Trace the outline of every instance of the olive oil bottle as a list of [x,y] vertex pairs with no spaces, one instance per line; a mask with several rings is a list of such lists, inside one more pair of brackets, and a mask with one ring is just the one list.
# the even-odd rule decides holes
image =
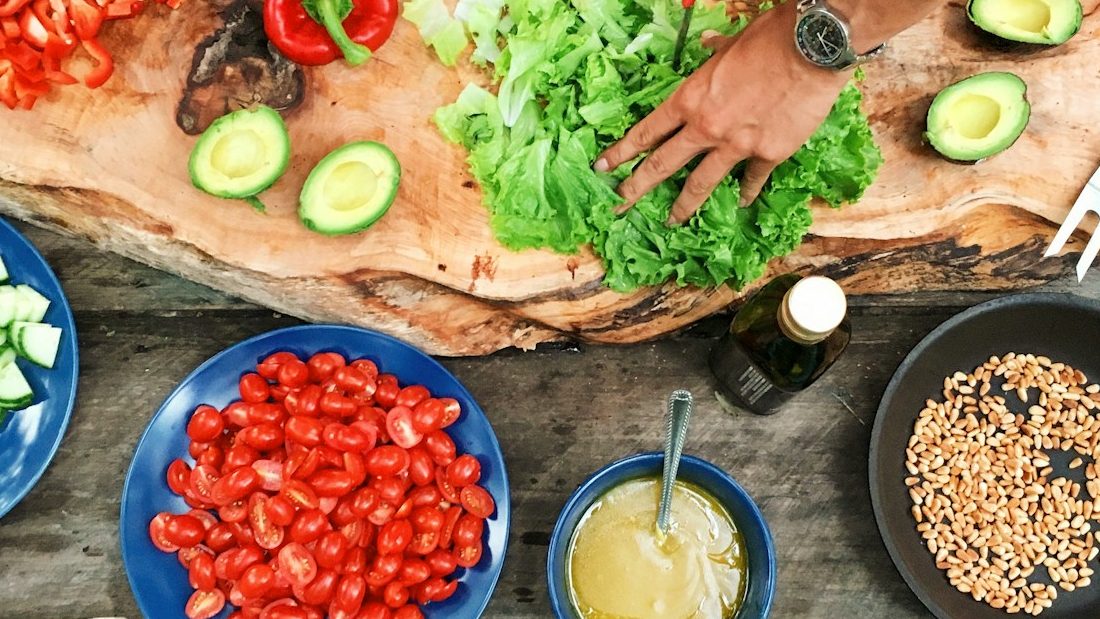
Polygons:
[[849,343],[851,330],[847,317],[847,303],[843,290],[832,279],[788,274],[774,279],[749,299],[733,319],[730,329],[711,352],[710,365],[724,396],[754,413],[767,415],[777,413],[789,399],[815,382],[837,359]]

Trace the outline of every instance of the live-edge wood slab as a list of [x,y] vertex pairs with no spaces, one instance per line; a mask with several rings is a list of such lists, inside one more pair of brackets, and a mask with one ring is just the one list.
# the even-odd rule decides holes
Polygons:
[[[228,11],[224,1],[188,1],[177,12],[153,5],[139,19],[107,25],[105,42],[116,56],[116,75],[98,91],[72,87],[53,92],[29,112],[0,112],[0,211],[95,242],[99,246],[292,315],[318,321],[353,322],[388,332],[440,355],[483,354],[508,346],[528,348],[544,340],[639,341],[677,330],[728,306],[739,294],[728,288],[702,290],[668,285],[621,296],[602,287],[600,261],[586,250],[569,257],[540,251],[508,252],[493,240],[479,190],[467,172],[462,149],[446,143],[429,122],[433,110],[453,100],[466,82],[487,80],[473,68],[447,69],[437,62],[406,21],[366,67],[350,68],[339,63],[302,71],[283,65],[258,71],[263,81],[280,71],[289,87],[256,88],[249,99],[283,102],[294,148],[289,173],[264,195],[268,215],[199,193],[189,185],[185,161],[194,142],[175,122],[198,100],[208,104],[191,122],[207,122],[218,95],[195,85],[196,63]],[[946,289],[1008,289],[1038,284],[1067,272],[1075,258],[1041,260],[1046,244],[1100,158],[1100,135],[1095,128],[1100,105],[1100,18],[1086,18],[1082,32],[1065,46],[1036,50],[998,48],[977,34],[954,4],[896,39],[885,59],[867,67],[866,107],[887,160],[879,180],[861,203],[836,211],[817,207],[813,231],[798,253],[772,264],[772,271],[818,271],[836,277],[853,294]],[[1010,151],[977,166],[954,165],[937,158],[920,142],[927,105],[939,89],[970,74],[993,69],[1017,71],[1028,83],[1034,110],[1028,133]],[[295,217],[297,191],[312,165],[335,146],[357,138],[387,142],[402,162],[405,177],[392,211],[368,232],[336,240],[305,231]],[[238,65],[224,67],[219,79],[239,82],[249,71]],[[1084,247],[1084,233],[1065,250],[1072,254]],[[266,47],[257,42],[248,53],[263,54]]]

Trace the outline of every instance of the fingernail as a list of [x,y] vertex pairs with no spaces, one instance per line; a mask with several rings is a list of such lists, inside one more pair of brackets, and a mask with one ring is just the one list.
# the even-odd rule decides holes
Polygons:
[[610,167],[608,161],[604,158],[599,158],[595,163],[594,167],[595,171],[600,172],[605,172],[609,171]]

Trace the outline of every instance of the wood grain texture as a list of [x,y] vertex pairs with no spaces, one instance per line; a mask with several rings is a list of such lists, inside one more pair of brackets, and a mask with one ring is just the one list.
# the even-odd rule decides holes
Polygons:
[[[406,21],[366,68],[352,69],[339,64],[306,70],[303,104],[286,112],[294,147],[290,170],[265,196],[270,213],[260,216],[243,205],[208,197],[190,188],[184,163],[193,142],[174,122],[196,47],[220,25],[219,3],[190,2],[174,13],[154,6],[139,20],[109,24],[105,40],[118,56],[115,78],[96,92],[71,87],[51,94],[29,113],[5,113],[0,121],[0,144],[19,146],[0,150],[0,211],[94,241],[97,245],[282,312],[314,320],[353,322],[391,333],[439,354],[469,355],[563,339],[621,343],[643,340],[680,329],[727,307],[739,294],[733,290],[659,287],[620,296],[600,286],[600,262],[588,251],[565,257],[541,251],[508,252],[492,239],[479,192],[466,171],[462,150],[444,142],[427,120],[437,107],[452,100],[465,82],[485,79],[467,66],[454,72],[438,65]],[[969,27],[960,6],[950,6],[898,38],[885,59],[868,68],[867,109],[888,162],[865,200],[838,211],[817,208],[814,228],[802,250],[772,265],[772,272],[798,270],[830,273],[854,293],[965,289],[1009,289],[1041,283],[1068,272],[1072,258],[1041,260],[1042,249],[1100,158],[1100,136],[1094,128],[1100,90],[1100,19],[1088,17],[1082,32],[1065,46],[1040,51],[994,48]],[[920,143],[923,118],[933,93],[959,78],[990,69],[1011,69],[1027,79],[1035,109],[1030,130],[1012,150],[974,167],[941,161]],[[353,139],[379,139],[390,145],[403,163],[405,179],[391,213],[367,233],[336,239],[322,238],[303,229],[295,218],[296,193],[312,164],[333,147]],[[1070,255],[1084,248],[1083,234],[1066,247]]]
[[[990,294],[925,292],[920,294],[852,298],[854,341],[838,366],[780,415],[765,418],[725,412],[711,396],[715,386],[703,360],[724,322],[709,321],[685,337],[621,347],[584,346],[572,351],[504,352],[483,358],[445,360],[445,364],[469,387],[491,419],[504,450],[512,486],[514,518],[503,576],[485,617],[489,619],[544,619],[550,616],[544,571],[549,533],[569,494],[587,475],[610,460],[639,451],[658,449],[661,435],[661,401],[673,387],[691,388],[699,402],[687,450],[729,469],[760,504],[776,538],[780,569],[775,619],[905,619],[930,617],[896,573],[879,539],[867,492],[866,461],[870,429],[880,394],[901,357],[941,320]],[[123,480],[138,437],[155,410],[178,382],[202,361],[235,341],[297,322],[74,241],[27,226],[21,226],[59,274],[77,316],[82,368],[78,405],[58,455],[36,488],[0,522],[0,618],[23,619],[139,617],[120,560],[117,527]],[[1084,287],[1064,278],[1047,289],[1100,296],[1100,278],[1091,278]]]

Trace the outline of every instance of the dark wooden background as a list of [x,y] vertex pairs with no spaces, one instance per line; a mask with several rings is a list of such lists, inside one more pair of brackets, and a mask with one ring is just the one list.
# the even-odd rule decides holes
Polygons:
[[[920,338],[948,316],[995,294],[934,294],[852,299],[853,341],[847,354],[817,385],[778,416],[764,418],[722,409],[704,359],[723,323],[715,319],[673,339],[625,347],[554,348],[527,353],[507,351],[485,358],[443,361],[467,385],[491,418],[504,450],[512,483],[514,520],[504,573],[486,617],[549,617],[544,568],[549,534],[568,495],[588,474],[614,458],[660,447],[663,400],[673,388],[692,389],[699,401],[687,449],[729,470],[757,500],[770,524],[779,550],[779,585],[774,617],[845,619],[856,617],[900,619],[929,616],[896,572],[880,540],[871,510],[867,486],[868,439],[879,397],[899,361]],[[146,423],[175,384],[205,359],[238,340],[298,322],[96,249],[89,244],[20,225],[43,252],[63,281],[77,318],[82,362],[78,406],[55,461],[30,495],[0,521],[0,618],[139,617],[120,560],[117,530],[121,489],[133,448]],[[1064,279],[1046,289],[1100,296],[1100,272],[1082,287],[1072,280],[1067,259]]]

